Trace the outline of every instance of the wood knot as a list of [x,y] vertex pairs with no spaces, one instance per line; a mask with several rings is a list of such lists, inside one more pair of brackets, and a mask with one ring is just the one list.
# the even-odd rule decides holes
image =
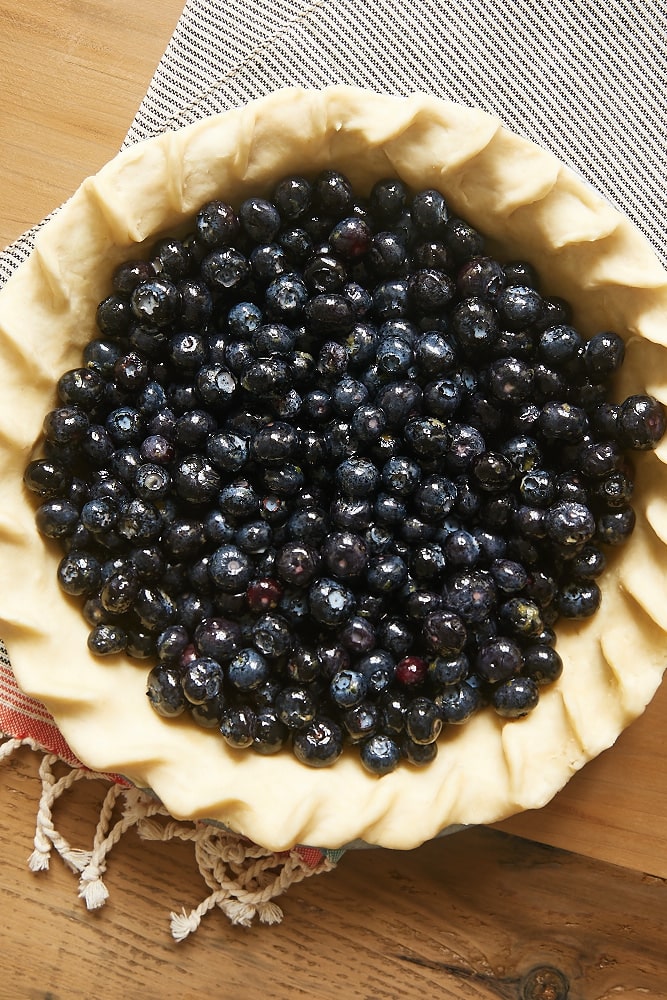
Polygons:
[[522,1000],[567,1000],[569,993],[569,983],[564,974],[554,967],[542,966],[534,969],[526,976],[523,982]]

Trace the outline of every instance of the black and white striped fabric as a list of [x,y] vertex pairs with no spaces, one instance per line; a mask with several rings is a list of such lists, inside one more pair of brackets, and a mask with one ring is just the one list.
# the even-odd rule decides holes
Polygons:
[[[189,0],[127,136],[126,144],[178,127],[291,84],[317,88],[336,83],[360,85],[383,93],[405,94],[418,89],[498,114],[507,126],[547,148],[571,166],[638,225],[666,264],[665,206],[667,199],[667,46],[667,6],[663,0],[499,0],[458,0],[454,5],[437,0],[370,0]],[[0,256],[0,281],[31,250],[32,232]]]

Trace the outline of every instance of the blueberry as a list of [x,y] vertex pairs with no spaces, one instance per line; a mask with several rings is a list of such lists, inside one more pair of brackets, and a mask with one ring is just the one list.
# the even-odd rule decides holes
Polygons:
[[441,235],[449,218],[449,210],[443,195],[432,189],[426,189],[416,194],[413,198],[409,208],[416,227],[422,232],[431,236]]
[[380,473],[374,464],[367,459],[352,457],[342,462],[337,468],[335,474],[336,486],[340,493],[347,497],[354,498],[367,498],[375,492],[380,478]]
[[201,656],[209,657],[223,663],[229,661],[240,650],[241,637],[239,625],[228,619],[221,617],[203,619],[197,626],[194,632],[194,640],[195,646]]
[[288,730],[275,711],[269,707],[256,711],[253,738],[253,750],[265,756],[272,755],[280,751],[286,743],[288,736]]
[[361,703],[367,694],[367,683],[364,674],[357,670],[347,669],[341,669],[332,677],[329,687],[330,696],[334,704],[341,709],[350,709]]
[[311,612],[315,620],[326,626],[332,626],[341,624],[347,620],[354,611],[356,601],[353,592],[338,581],[330,578],[322,577],[314,582],[309,589],[309,597]]
[[190,643],[190,638],[188,632],[183,625],[174,625],[169,627],[159,634],[156,640],[156,653],[161,663],[168,664],[175,664],[179,662],[182,655]]
[[450,611],[468,623],[478,623],[485,620],[495,607],[496,593],[492,577],[487,573],[476,570],[460,572],[452,575],[448,582],[443,596]]
[[428,663],[428,677],[430,682],[436,690],[440,691],[444,688],[460,683],[469,675],[470,665],[467,655],[462,652],[457,655],[448,657],[436,656]]
[[76,506],[67,500],[55,499],[49,499],[38,508],[36,514],[36,522],[38,530],[47,537],[54,538],[62,538],[71,534],[75,529],[79,520],[79,511]]
[[203,206],[197,214],[195,221],[196,234],[204,245],[211,248],[229,245],[237,235],[239,228],[238,219],[232,207],[221,201],[210,201]]
[[304,307],[304,318],[308,328],[322,338],[330,336],[343,335],[350,333],[355,324],[355,316],[349,303],[342,295],[333,293],[324,293],[313,296]]
[[180,295],[175,284],[166,278],[157,277],[138,283],[132,292],[130,302],[132,311],[138,320],[152,327],[166,327],[176,320],[180,306]]
[[222,688],[223,680],[223,673],[221,665],[214,659],[206,657],[200,657],[190,661],[182,674],[181,683],[187,701],[192,704],[198,705],[217,697]]
[[376,733],[379,720],[379,711],[377,705],[370,701],[363,701],[343,711],[341,717],[345,733],[351,742],[356,743],[367,739]]
[[179,671],[173,667],[158,664],[150,671],[147,681],[147,695],[152,708],[160,715],[167,718],[173,718],[182,714],[187,706],[181,683]]
[[354,216],[340,220],[333,228],[329,236],[329,242],[334,253],[346,260],[355,260],[364,256],[368,251],[371,242],[372,232],[364,219]]
[[296,456],[300,446],[300,435],[291,425],[280,421],[274,421],[264,426],[251,438],[249,446],[249,454],[252,459],[263,464],[280,466],[286,461]]
[[456,656],[462,652],[467,640],[467,631],[463,619],[459,615],[447,610],[437,610],[427,615],[423,623],[423,638],[428,652],[446,657]]
[[49,412],[43,421],[43,429],[46,440],[56,445],[76,445],[84,436],[89,426],[89,417],[81,407],[73,405],[65,405],[57,408]]
[[93,628],[88,637],[87,643],[89,651],[98,656],[112,655],[121,653],[126,649],[128,638],[127,633],[122,627],[112,624],[99,624]]
[[224,544],[214,551],[211,556],[209,566],[209,572],[214,585],[227,593],[234,593],[245,589],[250,581],[252,568],[249,558],[238,546],[230,544]]
[[563,664],[560,655],[552,646],[537,642],[523,648],[524,663],[523,672],[535,681],[537,685],[550,684],[559,678],[562,672]]
[[600,590],[594,580],[580,580],[567,583],[559,588],[556,598],[557,607],[563,617],[574,619],[584,619],[592,616],[598,609],[601,599]]
[[406,497],[414,493],[421,479],[421,467],[417,461],[403,456],[396,456],[389,459],[381,470],[381,480],[385,488],[394,495],[400,497]]
[[388,735],[377,733],[370,737],[360,745],[360,759],[363,766],[373,775],[382,776],[395,770],[400,762],[401,753],[399,744]]
[[276,695],[275,708],[277,716],[286,727],[291,730],[300,730],[308,726],[314,721],[317,707],[315,699],[306,686],[296,687],[286,686]]
[[590,509],[585,505],[575,501],[561,500],[550,506],[545,513],[545,527],[548,537],[559,545],[574,546],[589,541],[595,532],[595,519]]
[[588,373],[595,378],[607,378],[619,370],[623,362],[625,354],[625,344],[622,338],[614,332],[606,331],[594,334],[585,345],[584,360]]
[[99,586],[100,578],[100,563],[91,552],[71,550],[61,560],[58,566],[57,575],[58,581],[64,592],[76,596],[93,594]]
[[499,684],[494,688],[491,698],[491,702],[496,712],[502,717],[512,719],[524,717],[537,705],[539,698],[538,684],[532,677],[512,677]]
[[405,717],[405,723],[407,735],[414,743],[427,745],[435,742],[442,731],[443,721],[439,709],[431,699],[422,696],[412,699],[408,706]]
[[583,348],[583,341],[581,336],[575,328],[566,324],[558,324],[547,328],[541,333],[538,343],[538,355],[547,364],[559,369],[578,357]]
[[498,303],[505,287],[506,279],[502,266],[496,261],[490,257],[478,256],[472,258],[459,269],[456,280],[457,289],[461,297],[465,299],[478,298],[486,302],[494,304]]
[[270,677],[270,669],[268,661],[256,650],[252,648],[246,648],[239,651],[227,665],[226,676],[235,689],[241,692],[253,691],[262,685]]
[[482,701],[479,689],[465,682],[445,687],[434,699],[444,723],[459,725],[466,722],[480,709]]
[[369,201],[371,210],[375,216],[384,221],[392,221],[400,217],[406,206],[408,194],[405,185],[399,180],[392,178],[384,178],[375,182],[370,192]]
[[[505,322],[513,329],[520,329],[531,325],[541,316],[543,309],[542,298],[534,288],[526,285],[517,284],[506,287],[500,295],[497,302],[498,309]],[[506,266],[504,271],[506,282],[508,279],[508,271]]]
[[326,170],[317,175],[313,183],[312,190],[313,201],[315,206],[326,215],[330,217],[341,217],[350,211],[354,202],[354,192],[348,179],[340,172],[333,170]]
[[219,728],[221,734],[227,744],[235,749],[243,749],[253,745],[256,725],[256,715],[248,705],[229,705],[223,711]]
[[373,557],[369,561],[366,573],[367,584],[371,591],[384,594],[396,591],[405,583],[408,573],[408,568],[405,562],[399,555],[388,554]]
[[636,518],[633,508],[629,506],[623,506],[601,514],[597,519],[595,536],[597,541],[601,543],[615,546],[624,544],[634,530]]
[[251,628],[251,634],[253,645],[262,655],[270,659],[277,659],[290,652],[294,643],[294,639],[288,621],[278,613],[266,612],[256,619]]
[[666,426],[665,410],[662,404],[655,397],[647,395],[633,395],[626,398],[621,405],[618,420],[618,426],[620,438],[624,446],[639,450],[646,450],[653,449],[664,435]]
[[495,684],[518,674],[523,666],[523,658],[519,644],[508,638],[499,636],[484,643],[479,649],[475,663],[476,673],[486,681]]
[[317,716],[306,726],[295,733],[293,741],[293,750],[295,755],[300,762],[314,767],[322,767],[331,765],[339,758],[343,750],[343,736],[341,728],[337,723],[323,716]]

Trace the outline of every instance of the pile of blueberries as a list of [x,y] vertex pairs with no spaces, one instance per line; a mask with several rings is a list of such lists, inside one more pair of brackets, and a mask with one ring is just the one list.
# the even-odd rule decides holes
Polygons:
[[148,259],[127,261],[113,273],[113,292],[97,307],[97,335],[85,347],[82,364],[58,381],[59,405],[44,418],[44,457],[29,463],[24,482],[40,499],[36,526],[65,547],[57,574],[64,592],[81,598],[93,654],[122,654],[151,662],[147,694],[157,713],[170,718],[187,711],[198,724],[218,730],[230,746],[272,755],[288,745],[300,761],[317,767],[334,763],[347,744],[357,745],[363,766],[381,776],[405,760],[420,766],[434,760],[442,728],[463,723],[484,706],[508,719],[525,716],[562,669],[553,626],[559,618],[587,618],[597,610],[607,551],[629,538],[635,522],[627,449],[653,449],[665,430],[664,409],[655,398],[639,394],[611,403],[610,382],[624,359],[624,341],[607,330],[583,340],[564,300],[540,294],[536,272],[528,262],[501,263],[488,255],[480,232],[450,213],[442,195],[431,189],[412,194],[396,179],[381,180],[361,199],[341,172],[325,171],[314,178],[286,177],[265,197],[250,197],[236,208],[217,200],[202,206],[187,237],[160,239]]

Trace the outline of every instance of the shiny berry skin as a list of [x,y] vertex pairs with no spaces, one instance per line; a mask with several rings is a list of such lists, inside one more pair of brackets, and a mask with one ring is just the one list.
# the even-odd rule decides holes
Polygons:
[[324,565],[329,573],[337,579],[345,579],[357,577],[365,571],[367,564],[367,546],[362,537],[350,531],[334,532],[327,536],[322,546],[321,553]]
[[175,718],[184,713],[187,704],[181,683],[180,672],[175,667],[158,664],[149,673],[147,683],[147,695],[152,708],[160,715],[166,718]]
[[350,709],[357,705],[366,697],[367,685],[364,673],[347,668],[337,672],[332,678],[329,687],[330,697],[336,706],[342,709]]
[[309,597],[312,614],[315,620],[326,626],[332,626],[341,624],[347,620],[353,612],[356,604],[353,592],[337,580],[330,578],[322,577],[314,582],[309,589]]
[[201,657],[191,661],[183,673],[181,682],[186,699],[193,704],[199,704],[216,697],[220,692],[223,682],[223,674],[221,665],[216,661],[207,657]]
[[495,604],[496,596],[495,586],[490,575],[474,570],[470,572],[461,572],[454,575],[450,580],[446,590],[445,599],[448,608],[467,623],[477,623],[485,620],[491,612]]
[[595,532],[595,519],[589,508],[582,504],[572,501],[559,501],[547,509],[545,516],[545,526],[548,537],[560,545],[571,546],[576,545],[589,541]]
[[494,684],[507,679],[519,673],[523,665],[523,658],[519,646],[513,640],[503,637],[498,637],[483,644],[478,653],[476,663],[476,671],[484,680]]
[[253,745],[255,734],[256,718],[255,714],[249,706],[241,705],[227,706],[223,711],[219,729],[220,733],[228,745],[236,749],[243,749]]
[[512,677],[502,682],[495,687],[491,696],[491,702],[496,712],[504,718],[514,719],[523,717],[535,708],[539,699],[539,690],[536,681],[529,677]]
[[466,722],[480,709],[482,702],[479,690],[465,682],[456,685],[452,685],[445,688],[434,699],[444,723],[459,725]]
[[204,618],[197,626],[194,632],[194,643],[200,655],[209,657],[223,663],[231,659],[241,647],[241,632],[238,624],[232,620],[221,617]]
[[594,334],[587,342],[585,346],[584,357],[585,366],[589,374],[595,378],[607,378],[619,370],[623,362],[625,354],[625,344],[622,338],[614,332],[605,331]]
[[619,435],[624,446],[639,450],[649,450],[654,448],[665,432],[666,422],[664,406],[655,397],[646,395],[631,395],[621,404],[618,420]]
[[93,594],[99,587],[101,575],[101,568],[99,562],[90,552],[71,550],[61,560],[58,566],[57,576],[60,586],[65,593],[77,596]]
[[[503,319],[510,329],[520,329],[529,326],[537,320],[542,313],[543,305],[541,295],[532,287],[519,284],[506,286],[498,298],[497,305]],[[506,282],[508,277],[506,267],[504,273]]]
[[389,736],[379,733],[372,736],[360,745],[360,760],[365,769],[375,776],[382,776],[395,770],[400,762],[401,753],[399,745]]
[[261,578],[252,581],[248,587],[246,594],[249,610],[257,612],[268,611],[278,607],[283,596],[283,589],[277,581],[269,578]]
[[421,657],[412,655],[402,658],[396,665],[395,674],[397,683],[406,688],[412,688],[421,685],[426,679],[428,672],[428,662]]
[[251,629],[252,643],[261,654],[270,659],[276,659],[290,652],[295,642],[288,621],[282,616],[273,612],[266,612],[254,621]]
[[438,708],[432,700],[424,697],[419,697],[412,700],[409,704],[406,712],[405,721],[407,736],[416,743],[425,745],[435,742],[442,731],[443,721]]
[[468,638],[465,624],[460,616],[450,611],[441,611],[437,610],[427,615],[423,623],[423,638],[429,652],[446,657],[455,656],[462,652]]
[[253,750],[265,756],[276,754],[282,749],[287,741],[289,730],[279,718],[274,709],[266,708],[257,711],[255,715],[253,735]]
[[94,655],[105,656],[121,653],[126,649],[128,638],[126,631],[117,625],[109,624],[101,624],[94,627],[89,634],[87,642],[88,648]]
[[316,714],[316,702],[306,686],[298,687],[288,687],[283,688],[277,695],[275,701],[275,710],[278,718],[289,730],[300,730],[312,723]]
[[632,533],[636,522],[636,516],[632,507],[624,506],[601,514],[598,518],[596,524],[596,538],[599,543],[615,546],[623,545]]
[[371,241],[372,233],[367,223],[358,217],[353,216],[342,220],[334,226],[329,236],[329,242],[334,253],[347,260],[353,260],[363,257],[368,251]]
[[239,651],[229,662],[226,668],[226,677],[236,690],[243,692],[253,691],[258,688],[270,678],[270,669],[269,662],[256,649],[246,648]]
[[549,684],[558,679],[562,673],[563,663],[560,654],[551,646],[540,643],[536,643],[523,648],[524,661],[523,672],[534,680],[538,685]]
[[48,500],[37,509],[36,516],[37,527],[41,534],[51,538],[62,538],[73,533],[79,519],[79,512],[76,506],[68,501],[54,498]]
[[435,656],[428,664],[428,679],[436,690],[440,690],[451,685],[459,684],[467,677],[470,670],[470,663],[468,657],[462,653],[456,656],[450,657]]
[[322,767],[331,765],[338,759],[343,751],[343,735],[341,727],[336,723],[322,716],[318,716],[306,726],[296,732],[293,741],[293,750],[296,757],[301,763],[314,767]]
[[592,579],[583,581],[574,581],[565,585],[559,589],[556,599],[559,612],[563,617],[573,619],[584,619],[592,616],[598,609],[601,599],[601,594],[598,586]]

